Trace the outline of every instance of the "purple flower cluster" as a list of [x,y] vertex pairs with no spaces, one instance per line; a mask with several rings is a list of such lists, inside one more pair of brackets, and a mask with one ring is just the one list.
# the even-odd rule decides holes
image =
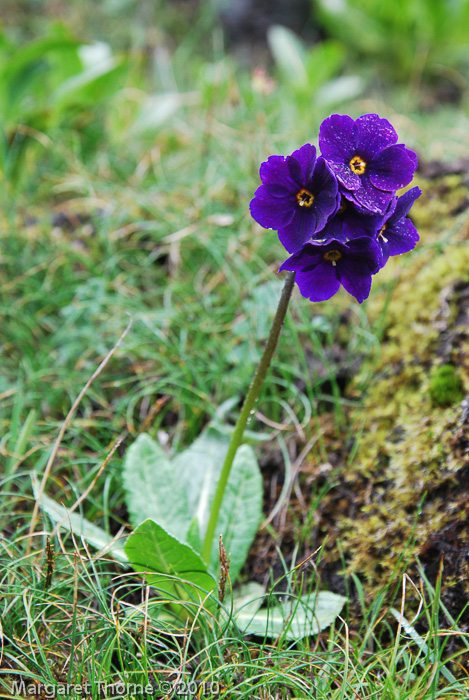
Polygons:
[[322,155],[318,156],[314,146],[306,144],[289,156],[271,156],[260,167],[261,186],[257,190],[250,206],[252,216],[263,227],[277,230],[281,242],[291,255],[279,269],[297,271],[296,278],[301,294],[313,301],[330,299],[342,286],[360,302],[369,296],[372,276],[384,266],[389,257],[412,250],[419,239],[415,226],[407,216],[414,202],[421,194],[419,187],[414,187],[398,198],[395,191],[410,184],[417,167],[417,155],[398,141],[397,133],[389,122],[375,114],[366,114],[355,120],[346,115],[333,115],[322,122],[319,133],[319,144]]

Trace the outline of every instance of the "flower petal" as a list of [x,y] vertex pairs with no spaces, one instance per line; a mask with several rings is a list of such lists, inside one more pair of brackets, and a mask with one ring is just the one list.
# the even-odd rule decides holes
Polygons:
[[279,267],[279,272],[284,270],[295,271],[301,271],[306,266],[312,270],[323,261],[323,249],[321,245],[317,251],[311,244],[306,244],[304,247],[292,255]]
[[347,245],[348,255],[351,259],[365,261],[369,267],[370,271],[374,274],[379,268],[380,250],[376,240],[368,236],[366,236],[349,241]]
[[421,194],[422,192],[420,188],[416,186],[410,189],[397,199],[395,209],[393,213],[389,219],[389,223],[400,220],[406,216],[410,210],[416,200]]
[[314,209],[317,216],[316,231],[321,231],[326,225],[331,216],[334,214],[337,209],[337,197],[332,195],[329,191],[324,190],[317,195],[314,204]]
[[365,261],[358,261],[347,258],[343,258],[337,264],[341,278],[341,282],[345,289],[360,303],[364,301],[369,295],[371,287],[371,273],[368,266]]
[[279,199],[283,199],[287,200],[291,202],[296,202],[296,198],[294,194],[290,193],[283,187],[279,185],[260,185],[255,192],[255,197],[264,200]]
[[293,192],[297,190],[296,184],[291,178],[288,166],[283,156],[274,155],[269,157],[267,161],[263,162],[260,167],[260,176],[261,180],[264,185],[279,185]]
[[323,121],[320,127],[319,134],[319,145],[321,153],[327,160],[337,163],[348,163],[355,153],[356,145],[356,138],[355,123],[353,119],[347,115],[342,115],[334,114]]
[[339,202],[337,179],[330,169],[324,158],[320,157],[317,161],[311,180],[310,188],[315,197],[313,207],[317,217],[316,230],[322,229],[326,224],[329,217],[337,210]]
[[250,207],[251,215],[257,223],[266,228],[278,229],[289,224],[295,213],[295,209],[290,198],[286,198],[272,197],[265,189],[262,185],[257,191],[255,197],[251,200]]
[[385,213],[393,197],[393,193],[388,191],[383,191],[374,187],[372,183],[364,176],[361,181],[362,185],[360,189],[353,192],[352,195],[354,200],[359,206],[367,209],[371,212],[382,214]]
[[376,114],[367,114],[358,118],[355,123],[357,134],[357,153],[366,160],[372,160],[376,158],[377,154],[385,148],[396,143],[398,139],[398,135],[388,120],[380,117]]
[[300,165],[302,176],[302,185],[307,183],[311,178],[316,162],[316,148],[310,144],[306,144],[299,149],[293,152],[292,156]]
[[340,282],[336,276],[336,268],[328,261],[323,261],[312,270],[304,272],[298,272],[295,279],[298,285],[301,295],[313,301],[321,301],[329,299],[336,294],[340,287]]
[[351,171],[349,164],[342,163],[338,163],[330,162],[329,165],[339,181],[345,189],[355,191],[359,189],[361,185],[361,179],[359,175]]
[[319,230],[315,235],[316,239],[326,240],[331,239],[339,240],[340,242],[345,243],[347,239],[344,224],[344,216],[336,214],[328,220],[324,228]]
[[348,240],[368,236],[375,237],[378,231],[381,227],[383,223],[383,216],[380,214],[372,214],[367,210],[359,208],[350,203],[342,215],[343,223],[343,234]]
[[412,161],[414,165],[415,170],[417,169],[418,165],[418,161],[417,154],[413,151],[410,149],[406,148],[405,144],[396,144],[396,146],[405,150],[407,155]]
[[292,181],[296,183],[297,189],[303,188],[305,184],[303,178],[302,169],[299,161],[291,156],[287,156],[286,161],[288,168],[289,174]]
[[383,240],[382,238],[378,238],[378,240],[381,250],[381,256],[380,267],[381,269],[385,266],[388,261],[390,256],[388,240]]
[[[415,154],[408,149],[397,146],[390,146],[382,151],[374,161],[370,165],[370,180],[373,185],[383,190],[394,191],[409,184],[413,177],[416,168],[415,163]],[[409,153],[413,154],[411,157]]]
[[383,235],[387,238],[389,253],[391,256],[408,252],[414,248],[419,239],[419,235],[414,225],[410,219],[404,218],[385,230]]
[[293,218],[288,225],[280,227],[278,233],[280,241],[289,253],[293,253],[300,249],[314,234],[316,230],[316,214],[313,209],[304,209],[297,207]]

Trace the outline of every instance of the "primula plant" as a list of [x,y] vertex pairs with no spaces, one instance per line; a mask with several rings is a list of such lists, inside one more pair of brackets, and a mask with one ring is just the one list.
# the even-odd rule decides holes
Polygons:
[[[217,418],[188,449],[170,459],[160,445],[147,435],[141,435],[127,452],[124,468],[124,482],[129,516],[135,529],[122,549],[113,554],[145,575],[146,581],[169,599],[171,614],[178,619],[196,618],[201,607],[220,619],[235,608],[223,604],[227,585],[236,582],[262,518],[262,479],[253,449],[242,441],[277,344],[295,282],[303,296],[313,301],[328,300],[343,287],[361,303],[369,296],[372,278],[392,256],[412,250],[420,237],[407,215],[420,190],[416,186],[398,197],[397,190],[410,184],[417,166],[416,154],[398,142],[397,134],[389,122],[372,113],[355,120],[334,114],[322,123],[319,134],[320,156],[312,144],[304,145],[289,156],[272,155],[260,167],[261,184],[250,205],[252,217],[264,227],[275,229],[289,256],[278,267],[288,271],[266,346],[234,428],[229,427],[222,421],[227,406],[220,408]],[[256,603],[233,617],[241,630],[273,636],[283,633],[292,638],[313,634],[332,623],[346,599],[329,592],[319,592],[296,599],[286,597],[275,611],[260,608],[264,591],[255,590]],[[52,517],[64,521],[63,509],[43,503]],[[88,540],[104,544],[97,527],[90,526]]]

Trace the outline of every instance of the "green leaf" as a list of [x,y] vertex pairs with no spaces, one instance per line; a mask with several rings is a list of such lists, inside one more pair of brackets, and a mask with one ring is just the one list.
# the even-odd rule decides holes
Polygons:
[[146,434],[141,434],[126,452],[123,474],[123,480],[126,497],[126,502],[132,524],[135,527],[143,521],[150,518],[159,523],[165,530],[178,539],[185,541],[192,519],[184,490],[181,486],[181,478],[160,446]]
[[333,623],[341,611],[347,599],[343,596],[327,591],[320,592],[298,598],[288,597],[286,601],[276,604],[276,600],[269,596],[270,607],[259,610],[253,615],[252,609],[241,609],[235,618],[237,624],[245,634],[253,634],[263,637],[277,637],[284,634],[286,639],[295,640],[318,633]]
[[279,25],[272,25],[268,31],[268,42],[275,61],[280,71],[288,82],[294,85],[305,85],[307,82],[307,73],[304,61],[304,48],[299,38],[291,30]]
[[[88,521],[79,514],[74,512],[70,513],[68,509],[58,504],[53,500],[44,494],[40,498],[40,506],[44,510],[54,523],[60,523],[61,529],[71,532],[76,536],[81,537],[98,550],[106,549],[115,558],[122,562],[127,563],[128,559],[123,549],[115,539],[104,530]],[[34,474],[32,478],[34,495],[38,498],[38,485],[36,476]]]
[[[264,587],[258,583],[253,581],[242,585],[233,593],[233,610],[235,617],[242,612],[246,615],[254,616],[256,614],[264,600]],[[228,600],[225,607],[229,608],[230,604]]]
[[[14,51],[13,55],[2,57],[0,68],[0,113],[5,125],[11,128],[16,121],[24,123],[38,101],[49,98],[44,87],[52,77],[54,57],[64,63],[68,54],[75,53],[79,44],[76,39],[61,34],[48,36],[30,43]],[[34,127],[38,128],[39,124],[34,123]]]
[[[195,551],[201,551],[201,543],[206,530],[210,509],[228,446],[228,436],[213,426],[209,426],[189,448],[170,460],[159,445],[147,435],[141,435],[127,451],[123,477],[127,505],[134,527],[149,517],[156,522],[175,538],[192,546]],[[219,575],[218,535],[222,533],[225,549],[231,558],[230,575],[233,583],[241,570],[261,520],[263,494],[262,479],[254,452],[249,446],[245,445],[238,450],[228,482],[216,531],[217,535],[212,547],[210,572]]]
[[[230,577],[232,584],[236,579],[245,561],[262,519],[262,511],[263,495],[262,478],[254,452],[248,445],[242,445],[237,451],[225,492],[216,531],[217,535],[222,533],[224,546],[230,558]],[[218,538],[212,544],[210,567],[214,571],[218,571],[219,549]]]
[[167,121],[172,118],[184,103],[182,96],[178,93],[166,93],[168,94],[152,95],[147,96],[134,122],[129,130],[129,137],[137,137],[157,130]]
[[190,546],[197,552],[201,552],[202,548],[202,544],[200,536],[199,524],[197,519],[198,518],[194,517],[190,525],[187,535],[187,541]]
[[86,104],[93,105],[101,101],[111,93],[120,89],[123,73],[128,69],[126,60],[109,57],[86,69],[81,72],[68,78],[55,90],[51,97],[51,101],[56,110],[60,110],[77,105],[82,107]]
[[[254,452],[249,446],[243,445],[238,449],[227,485],[216,530],[217,536],[212,545],[210,569],[213,573],[218,572],[218,535],[222,533],[224,546],[231,559],[230,572],[231,580],[233,584],[243,565],[262,518],[262,503],[263,499],[262,478]],[[206,530],[209,512],[228,446],[228,439],[214,427],[209,427],[202,434],[188,449],[174,458],[174,466],[181,484],[185,485],[190,514],[198,519],[202,541]]]
[[215,590],[217,585],[215,579],[207,570],[206,566],[200,556],[190,546],[179,541],[153,520],[148,519],[140,525],[129,537],[125,546],[125,552],[135,570],[146,574],[146,579],[149,584],[175,597],[175,601],[193,601],[199,604],[206,601],[210,605],[215,605],[215,599],[211,597],[207,599],[207,595]]
[[336,76],[345,60],[346,56],[346,52],[344,47],[341,43],[331,40],[327,40],[318,44],[308,51],[306,62],[306,68],[308,76],[308,87],[311,91],[315,92],[323,85]]
[[48,53],[56,51],[60,52],[72,48],[76,48],[80,45],[79,41],[71,36],[63,34],[51,34],[51,35],[32,41],[28,44],[17,49],[13,56],[10,59],[2,68],[2,79],[6,81],[15,81],[26,68],[39,60],[43,60]]
[[173,462],[173,467],[178,476],[179,488],[181,484],[185,489],[191,520],[195,515],[199,522],[201,538],[205,532],[209,515],[209,511],[228,446],[228,439],[215,428],[209,426],[186,450],[174,457]]

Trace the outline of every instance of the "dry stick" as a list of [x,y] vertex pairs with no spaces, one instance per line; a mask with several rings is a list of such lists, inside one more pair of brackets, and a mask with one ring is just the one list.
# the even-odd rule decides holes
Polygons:
[[[57,523],[50,536],[54,537],[59,529],[72,512],[86,499],[117,449],[122,443],[129,431],[125,431],[116,441],[90,484],[80,497],[77,500],[67,511],[67,513],[61,521]],[[157,400],[155,404],[146,417],[144,422],[138,431],[138,435],[145,431],[149,424],[157,414],[162,406],[168,401],[169,396],[163,396]]]
[[40,501],[42,496],[61,442],[68,426],[82,399],[95,379],[99,376],[130,330],[133,322],[131,318],[126,328],[116,343],[106,356],[82,389],[73,404],[63,423],[58,436],[55,442],[44,472],[39,488],[31,520],[28,536],[28,541],[26,549],[26,556],[30,554],[32,543],[32,539],[38,516]]
[[145,432],[148,427],[155,417],[160,411],[162,407],[166,404],[170,397],[167,395],[160,397],[149,411],[137,433],[139,435],[144,432]]
[[59,529],[68,518],[73,511],[85,500],[93,488],[117,449],[121,444],[125,436],[121,436],[116,441],[93,479],[91,483],[83,493],[71,507],[67,511],[66,515],[56,525],[50,536],[54,537]]

